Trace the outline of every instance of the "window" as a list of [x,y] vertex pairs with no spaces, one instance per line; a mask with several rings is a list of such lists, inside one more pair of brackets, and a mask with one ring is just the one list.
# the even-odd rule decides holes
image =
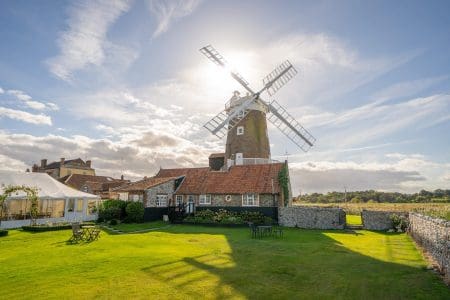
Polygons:
[[142,201],[143,199],[142,195],[134,194],[132,195],[130,195],[130,200],[135,202]]
[[88,192],[88,186],[83,186],[83,188],[82,188],[84,192]]
[[68,212],[73,212],[75,207],[75,199],[69,199],[68,204]]
[[237,135],[243,135],[244,133],[244,127],[242,126],[238,126],[237,129]]
[[121,200],[125,201],[128,200],[128,193],[118,193],[118,199]]
[[176,195],[176,204],[177,206],[182,204],[183,202],[183,195]]
[[258,196],[257,194],[250,193],[242,196],[242,206],[257,206],[259,205]]
[[211,203],[211,195],[200,195],[199,200],[199,204],[202,205],[210,205]]
[[160,194],[156,196],[156,206],[159,207],[165,207],[167,206],[167,202],[168,196],[167,194]]
[[226,202],[230,202],[232,200],[232,196],[231,195],[227,195],[226,194],[225,199]]
[[84,203],[83,199],[79,199],[77,200],[77,204],[76,211],[78,212],[82,212],[83,210],[83,201]]
[[194,195],[189,195],[188,198],[188,203],[194,203]]

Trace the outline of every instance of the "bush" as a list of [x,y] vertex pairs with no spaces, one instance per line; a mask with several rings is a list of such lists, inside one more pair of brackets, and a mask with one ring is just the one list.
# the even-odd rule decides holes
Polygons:
[[115,225],[119,224],[117,223],[119,222],[115,219],[113,219],[109,221],[109,224],[114,226]]
[[127,205],[127,201],[117,200],[106,200],[100,205],[99,210],[99,219],[106,221],[109,221],[113,219],[118,219],[120,220],[124,218],[126,214],[125,210]]
[[55,225],[51,225],[53,226],[46,225],[22,226],[22,230],[30,232],[39,232],[54,231],[70,229],[72,228],[71,224],[59,224]]
[[392,215],[391,216],[392,226],[399,231],[404,231],[408,228],[409,224],[408,220],[404,216],[396,215],[398,214],[394,214]]
[[8,231],[6,230],[1,230],[0,228],[0,237],[7,236],[8,235]]
[[126,207],[126,215],[127,213],[126,221],[129,222],[135,222],[140,223],[138,222],[143,222],[144,216],[144,207],[142,203],[140,202],[129,202]]

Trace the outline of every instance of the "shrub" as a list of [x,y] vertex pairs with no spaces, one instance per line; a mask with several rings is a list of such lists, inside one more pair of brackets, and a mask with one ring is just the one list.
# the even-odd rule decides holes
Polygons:
[[1,230],[0,228],[0,237],[7,236],[8,235],[8,231],[6,230]]
[[247,222],[251,222],[255,224],[268,224],[268,225],[273,223],[273,219],[264,215],[259,212],[247,212],[249,211],[237,212],[229,211],[224,209],[220,209],[216,212],[206,209],[207,210],[196,211],[195,215],[186,217],[185,222],[203,223],[228,224],[243,224]]
[[115,219],[111,219],[113,220],[110,220],[109,224],[114,226],[115,225],[119,224],[117,223],[119,222]]
[[126,214],[125,210],[127,205],[127,201],[117,200],[106,200],[104,201],[103,201],[99,208],[99,218],[105,221],[108,221],[114,219],[118,219],[120,220],[124,218]]
[[391,216],[392,226],[396,229],[401,231],[405,231],[409,225],[408,219],[403,216],[397,215],[398,214],[394,214],[392,215]]
[[140,202],[129,202],[126,207],[126,215],[127,213],[126,221],[129,222],[143,222],[144,216],[144,207],[142,203]]

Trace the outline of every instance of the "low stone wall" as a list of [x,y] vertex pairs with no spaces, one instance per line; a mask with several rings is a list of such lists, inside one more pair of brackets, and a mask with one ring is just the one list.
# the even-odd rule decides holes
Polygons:
[[363,210],[361,213],[363,228],[369,230],[386,230],[393,229],[393,225],[392,223],[391,216],[395,214],[403,216],[407,218],[408,213],[403,212],[381,211],[373,211]]
[[346,220],[346,215],[342,208],[337,208],[306,207],[299,206],[295,206],[293,207],[280,207],[278,210],[278,221],[280,225],[290,227],[296,227],[310,229],[344,229]]
[[416,242],[420,244],[432,257],[438,265],[440,270],[445,277],[446,282],[450,285],[450,221],[430,217],[415,213],[410,213],[409,220],[410,224],[409,229],[410,234]]

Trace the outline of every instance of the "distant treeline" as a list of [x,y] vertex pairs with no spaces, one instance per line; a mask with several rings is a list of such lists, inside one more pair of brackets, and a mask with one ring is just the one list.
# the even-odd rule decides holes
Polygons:
[[326,194],[315,193],[300,195],[293,200],[297,202],[318,203],[337,203],[341,202],[362,203],[368,202],[373,203],[377,202],[382,203],[427,203],[431,202],[436,203],[440,202],[443,203],[450,203],[450,190],[436,189],[438,190],[432,191],[421,190],[419,193],[407,194],[395,192],[381,192],[372,190],[364,191],[340,192],[330,192]]

